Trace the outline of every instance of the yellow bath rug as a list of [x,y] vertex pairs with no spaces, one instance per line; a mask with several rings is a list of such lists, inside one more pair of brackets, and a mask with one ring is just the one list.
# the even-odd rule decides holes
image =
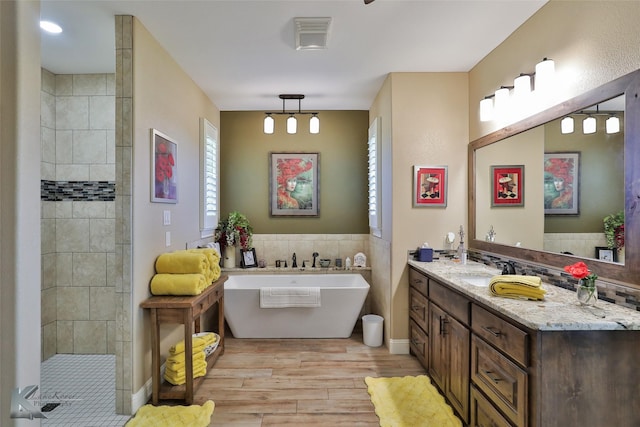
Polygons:
[[178,427],[182,426],[195,427],[205,427],[209,425],[215,405],[213,401],[209,400],[202,405],[180,406],[155,406],[148,404],[141,407],[136,414],[126,425],[126,427]]
[[462,427],[462,423],[454,414],[452,409],[431,383],[427,376],[412,376],[385,378],[366,377],[365,381],[368,386],[368,391],[376,413],[380,420],[380,427]]

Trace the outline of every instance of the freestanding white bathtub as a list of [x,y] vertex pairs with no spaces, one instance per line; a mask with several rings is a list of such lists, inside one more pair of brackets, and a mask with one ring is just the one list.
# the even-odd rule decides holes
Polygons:
[[[370,286],[362,276],[355,274],[264,274],[230,275],[224,286],[224,315],[235,338],[346,338],[351,335],[368,293]],[[320,307],[260,308],[260,291],[261,287],[282,288],[301,287],[320,288]]]

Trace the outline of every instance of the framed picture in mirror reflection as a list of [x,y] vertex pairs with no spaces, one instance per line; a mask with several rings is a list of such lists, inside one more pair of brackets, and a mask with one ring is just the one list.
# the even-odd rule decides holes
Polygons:
[[580,152],[554,152],[554,153],[544,153],[544,213],[547,215],[577,215],[579,212],[580,158]]
[[512,165],[510,166],[491,166],[491,190],[492,188],[491,203],[491,207],[505,207],[524,206],[524,165]]

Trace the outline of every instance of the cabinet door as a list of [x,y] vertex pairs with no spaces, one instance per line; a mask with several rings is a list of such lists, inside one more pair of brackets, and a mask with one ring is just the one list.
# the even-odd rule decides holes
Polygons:
[[467,328],[453,318],[449,318],[445,326],[447,329],[447,340],[449,364],[449,375],[446,396],[451,404],[458,412],[466,423],[469,419],[469,398],[470,376],[469,360],[470,356],[470,333]]
[[429,302],[429,375],[440,388],[442,390],[446,392],[446,382],[445,380],[447,372],[447,354],[445,328],[447,317],[444,311],[434,304]]

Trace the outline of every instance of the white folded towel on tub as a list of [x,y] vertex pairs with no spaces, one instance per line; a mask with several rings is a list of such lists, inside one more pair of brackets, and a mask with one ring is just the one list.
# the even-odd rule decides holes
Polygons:
[[321,307],[321,301],[320,288],[314,287],[264,287],[260,289],[260,308],[267,308],[305,307]]

